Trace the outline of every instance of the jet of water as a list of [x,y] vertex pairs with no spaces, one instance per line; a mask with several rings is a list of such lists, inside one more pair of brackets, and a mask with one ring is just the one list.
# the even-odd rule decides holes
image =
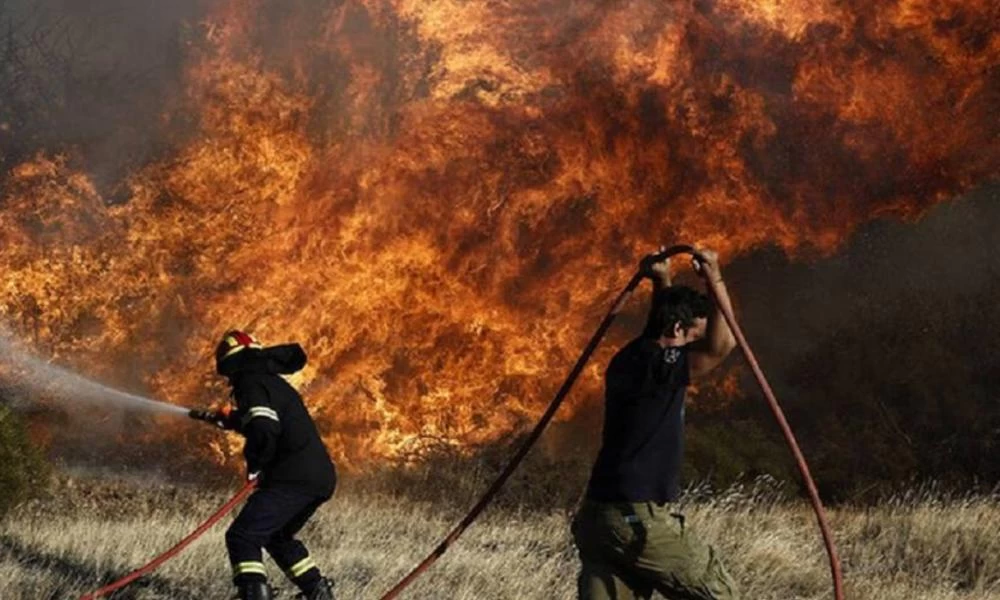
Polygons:
[[29,400],[40,397],[65,402],[86,402],[117,406],[126,409],[186,415],[189,409],[175,405],[119,390],[92,380],[70,370],[50,363],[34,355],[5,330],[0,327],[0,392],[9,400]]

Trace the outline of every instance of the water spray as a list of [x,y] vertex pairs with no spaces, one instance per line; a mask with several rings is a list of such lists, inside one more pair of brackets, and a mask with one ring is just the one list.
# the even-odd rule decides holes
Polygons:
[[124,409],[180,415],[189,414],[186,408],[116,389],[83,376],[68,369],[48,362],[30,353],[7,332],[0,328],[0,365],[3,369],[0,387],[6,395],[15,398],[27,396],[43,396],[62,401],[79,401],[114,405]]

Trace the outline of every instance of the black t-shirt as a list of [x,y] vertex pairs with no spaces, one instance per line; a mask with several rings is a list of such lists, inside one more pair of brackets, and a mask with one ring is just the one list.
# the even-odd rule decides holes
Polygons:
[[688,350],[684,347],[662,348],[652,337],[640,337],[621,349],[610,362],[606,375],[605,416],[602,447],[592,472],[587,494],[590,499],[606,502],[668,502],[676,500],[680,492],[680,473],[683,456],[684,397],[689,380]]

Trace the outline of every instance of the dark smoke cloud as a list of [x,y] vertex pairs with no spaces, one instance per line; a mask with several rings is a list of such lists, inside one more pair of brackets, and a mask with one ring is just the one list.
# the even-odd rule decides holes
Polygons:
[[[995,250],[1000,218],[1000,185],[994,183],[934,209],[919,222],[876,221],[863,226],[835,256],[810,262],[791,262],[776,251],[762,251],[737,259],[728,269],[729,286],[736,296],[744,328],[783,404],[824,495],[831,500],[875,500],[916,480],[934,480],[948,486],[989,488],[1000,482],[1000,471],[992,459],[1000,442],[1000,404],[996,402],[995,381],[1000,372],[1000,314],[995,299],[1000,287],[1000,256]],[[770,471],[797,480],[779,433],[753,381],[743,369],[741,380],[743,397],[720,409],[726,401],[707,393],[691,412],[695,442],[690,467],[701,477],[723,470]],[[737,356],[729,361],[730,368],[743,368]]]
[[[915,295],[930,299],[945,313],[963,310],[964,300],[1000,280],[1000,253],[996,252],[996,233],[1000,228],[1000,184],[989,184],[976,191],[932,210],[925,218],[913,224],[893,220],[875,221],[862,227],[839,252],[830,257],[812,261],[790,261],[776,250],[763,250],[738,258],[728,268],[728,278],[737,298],[747,332],[765,363],[776,369],[775,376],[780,381],[782,366],[852,321],[890,312]],[[982,336],[996,336],[998,323],[984,324]],[[912,323],[912,329],[901,333],[920,339],[920,323]]]
[[84,2],[69,0],[14,0],[0,3],[0,169],[9,167],[39,150],[71,152],[102,187],[119,181],[122,176],[147,161],[165,144],[166,128],[161,116],[167,103],[175,97],[185,46],[184,28],[195,27],[202,3],[197,0],[156,1],[152,0],[99,0]]

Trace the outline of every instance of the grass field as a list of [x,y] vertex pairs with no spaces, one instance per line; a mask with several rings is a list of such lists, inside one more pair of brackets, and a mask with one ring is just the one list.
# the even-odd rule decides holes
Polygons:
[[[0,599],[73,599],[144,562],[179,539],[226,500],[226,495],[141,481],[62,479],[46,497],[24,505],[4,519],[0,528]],[[946,498],[930,493],[907,494],[873,508],[841,508],[830,513],[844,564],[848,598],[879,600],[1000,600],[1000,506],[995,498]],[[490,510],[404,597],[426,599],[574,599],[577,559],[568,535],[569,510],[545,511],[517,507],[508,500],[501,509]],[[353,489],[348,480],[336,498],[322,509],[302,535],[326,572],[336,578],[340,600],[377,599],[433,547],[461,514],[465,503],[407,501],[403,496]],[[700,536],[721,548],[747,599],[774,600],[830,598],[829,572],[810,510],[805,504],[784,502],[737,490],[689,506],[685,512]],[[121,599],[222,599],[232,597],[222,535],[227,518],[173,562],[115,597]],[[272,563],[273,580],[283,588],[281,598],[295,596]]]

